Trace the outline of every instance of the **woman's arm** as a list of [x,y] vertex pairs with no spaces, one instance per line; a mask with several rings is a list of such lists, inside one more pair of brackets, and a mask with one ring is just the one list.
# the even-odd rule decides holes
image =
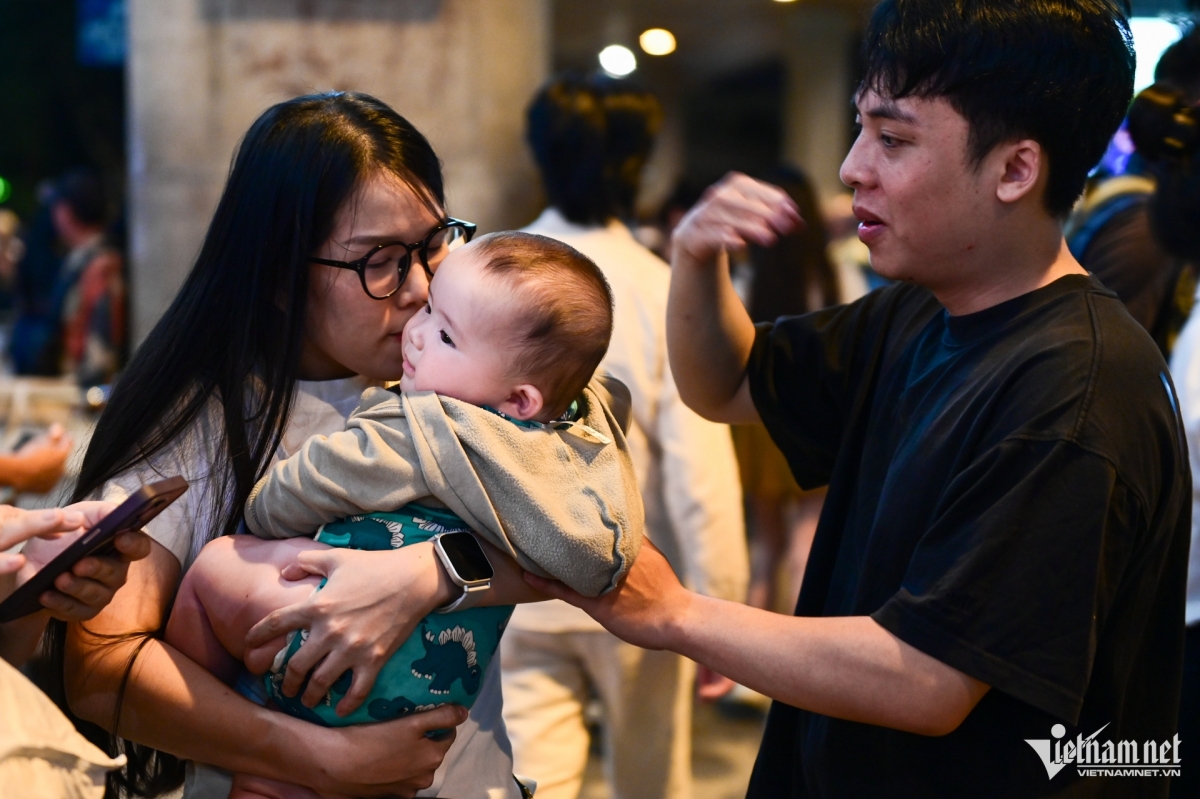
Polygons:
[[407,796],[429,785],[453,738],[436,741],[425,738],[426,731],[456,726],[467,718],[463,709],[449,706],[391,722],[336,730],[319,727],[249,702],[165,643],[140,636],[104,640],[101,635],[115,636],[160,628],[167,605],[179,581],[179,563],[169,551],[154,542],[149,558],[131,565],[127,589],[118,592],[112,603],[88,625],[73,624],[69,627],[66,655],[67,698],[76,715],[112,729],[119,688],[131,658],[136,657],[121,707],[119,734],[183,758],[214,764],[222,768],[310,786],[319,791],[364,796],[398,793]]

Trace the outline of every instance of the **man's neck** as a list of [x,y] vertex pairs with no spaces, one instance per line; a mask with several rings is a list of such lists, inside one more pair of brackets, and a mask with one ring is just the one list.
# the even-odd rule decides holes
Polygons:
[[997,238],[989,249],[979,248],[988,255],[974,260],[956,272],[964,279],[929,287],[942,305],[954,316],[978,312],[1046,286],[1069,274],[1087,274],[1069,251],[1057,223],[1034,225]]

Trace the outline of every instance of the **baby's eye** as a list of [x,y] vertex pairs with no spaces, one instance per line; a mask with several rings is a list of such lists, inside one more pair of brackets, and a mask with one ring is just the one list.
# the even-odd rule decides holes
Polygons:
[[444,330],[440,330],[439,332],[442,342],[453,347],[455,346],[453,341]]
[[432,312],[431,306],[427,301],[424,306],[425,311],[427,314],[431,314]]

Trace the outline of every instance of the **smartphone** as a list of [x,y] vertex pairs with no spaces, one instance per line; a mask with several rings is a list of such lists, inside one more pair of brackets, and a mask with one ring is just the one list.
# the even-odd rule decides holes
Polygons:
[[0,604],[0,623],[6,623],[41,610],[40,596],[47,590],[52,590],[55,578],[72,567],[85,556],[106,555],[114,552],[114,540],[119,533],[137,530],[154,518],[184,493],[188,487],[187,481],[178,475],[165,480],[145,485],[41,569]]

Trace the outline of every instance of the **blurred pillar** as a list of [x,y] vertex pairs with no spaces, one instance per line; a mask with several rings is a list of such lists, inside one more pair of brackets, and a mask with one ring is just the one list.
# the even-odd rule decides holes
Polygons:
[[538,183],[522,138],[525,106],[549,71],[550,0],[129,0],[130,235],[134,341],[143,339],[170,302],[194,260],[225,179],[237,141],[261,111],[273,103],[301,94],[330,89],[364,91],[390,104],[422,130],[444,162],[451,213],[478,222],[483,231],[520,226],[533,218],[540,206]]
[[814,182],[820,197],[826,198],[846,190],[838,176],[840,165],[848,150],[851,123],[852,59],[856,37],[853,18],[849,12],[828,8],[798,8],[790,18],[785,47],[787,71],[784,154],[786,160],[802,168]]

